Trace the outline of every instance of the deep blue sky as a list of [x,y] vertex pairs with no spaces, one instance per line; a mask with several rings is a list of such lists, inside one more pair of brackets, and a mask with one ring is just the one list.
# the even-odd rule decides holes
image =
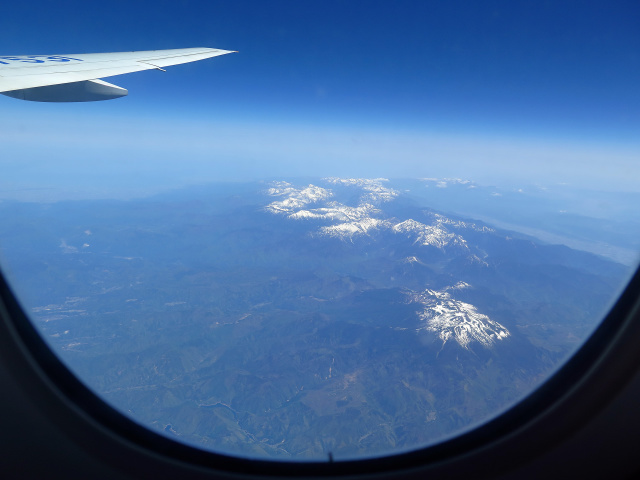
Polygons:
[[197,63],[107,79],[130,90],[126,99],[82,105],[34,104],[1,97],[0,138],[5,146],[0,161],[5,173],[0,189],[71,184],[81,187],[130,188],[164,186],[217,179],[306,174],[376,176],[464,176],[485,182],[528,179],[541,182],[604,182],[608,188],[638,189],[640,154],[640,7],[637,1],[602,2],[584,1],[321,1],[180,1],[126,2],[35,1],[3,6],[0,24],[3,40],[2,54],[81,53],[204,46],[235,50],[239,53]]

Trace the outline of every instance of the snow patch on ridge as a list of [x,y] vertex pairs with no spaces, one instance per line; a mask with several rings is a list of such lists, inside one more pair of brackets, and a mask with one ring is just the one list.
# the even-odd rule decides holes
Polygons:
[[365,218],[358,221],[345,223],[323,227],[320,228],[319,233],[326,236],[341,238],[350,238],[357,235],[368,234],[370,230],[388,228],[390,222],[374,218]]
[[356,207],[352,207],[336,202],[331,202],[325,207],[306,210],[300,210],[290,215],[289,218],[296,219],[318,219],[345,222],[359,221],[368,218],[372,215],[380,214],[380,211],[370,204],[361,204]]
[[414,244],[420,244],[426,246],[434,246],[438,248],[443,248],[448,245],[457,245],[468,249],[466,241],[459,235],[450,232],[439,224],[433,225],[426,225],[413,219],[409,219],[393,226],[391,230],[395,233],[403,233],[410,237],[415,237]]
[[434,213],[424,212],[425,214],[429,214],[433,216],[438,225],[444,224],[458,228],[470,229],[475,231],[482,232],[495,232],[495,230],[491,228],[486,226],[468,222],[453,220],[444,216],[440,214]]

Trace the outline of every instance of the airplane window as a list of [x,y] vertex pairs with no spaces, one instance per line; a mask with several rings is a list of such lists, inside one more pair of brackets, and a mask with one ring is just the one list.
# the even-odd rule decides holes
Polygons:
[[[44,84],[1,98],[0,265],[21,304],[49,346],[78,378],[117,410],[158,434],[204,449],[240,457],[290,461],[351,460],[407,452],[435,444],[481,425],[527,397],[574,354],[605,317],[638,266],[640,246],[640,175],[638,131],[640,56],[639,11],[633,2],[566,4],[379,1],[239,2],[140,2],[135,7],[120,1],[88,10],[74,7],[7,5],[0,23],[7,36],[0,58],[0,88],[5,67],[50,73],[94,53],[205,47],[240,52],[176,66],[158,57],[133,60],[141,71],[95,83],[91,73],[74,79],[72,87]],[[107,102],[50,103],[51,95],[74,100],[110,96]]]

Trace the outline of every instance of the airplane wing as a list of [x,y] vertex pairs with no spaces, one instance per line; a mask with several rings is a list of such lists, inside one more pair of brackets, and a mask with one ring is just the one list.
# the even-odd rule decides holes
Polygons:
[[183,49],[111,53],[58,55],[34,55],[0,56],[0,94],[25,100],[51,102],[77,102],[103,100],[121,97],[128,94],[127,90],[101,80],[103,78],[134,72],[153,69],[163,70],[163,67],[201,60],[234,52],[226,50],[206,48],[189,48]]

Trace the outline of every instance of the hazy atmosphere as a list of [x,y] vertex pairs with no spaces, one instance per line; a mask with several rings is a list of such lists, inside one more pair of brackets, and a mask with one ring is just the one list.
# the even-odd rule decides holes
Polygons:
[[567,183],[637,191],[640,54],[639,11],[636,2],[343,2],[244,1],[114,2],[90,6],[82,2],[30,2],[5,6],[1,20],[4,55],[86,53],[204,46],[235,50],[239,53],[196,63],[117,77],[111,81],[129,90],[129,96],[116,101],[81,104],[37,104],[2,98],[0,198],[56,198],[76,195],[103,196],[141,195],[172,187],[218,180],[247,180],[284,175],[342,175],[366,177],[462,177],[488,184],[535,182],[546,184]]

